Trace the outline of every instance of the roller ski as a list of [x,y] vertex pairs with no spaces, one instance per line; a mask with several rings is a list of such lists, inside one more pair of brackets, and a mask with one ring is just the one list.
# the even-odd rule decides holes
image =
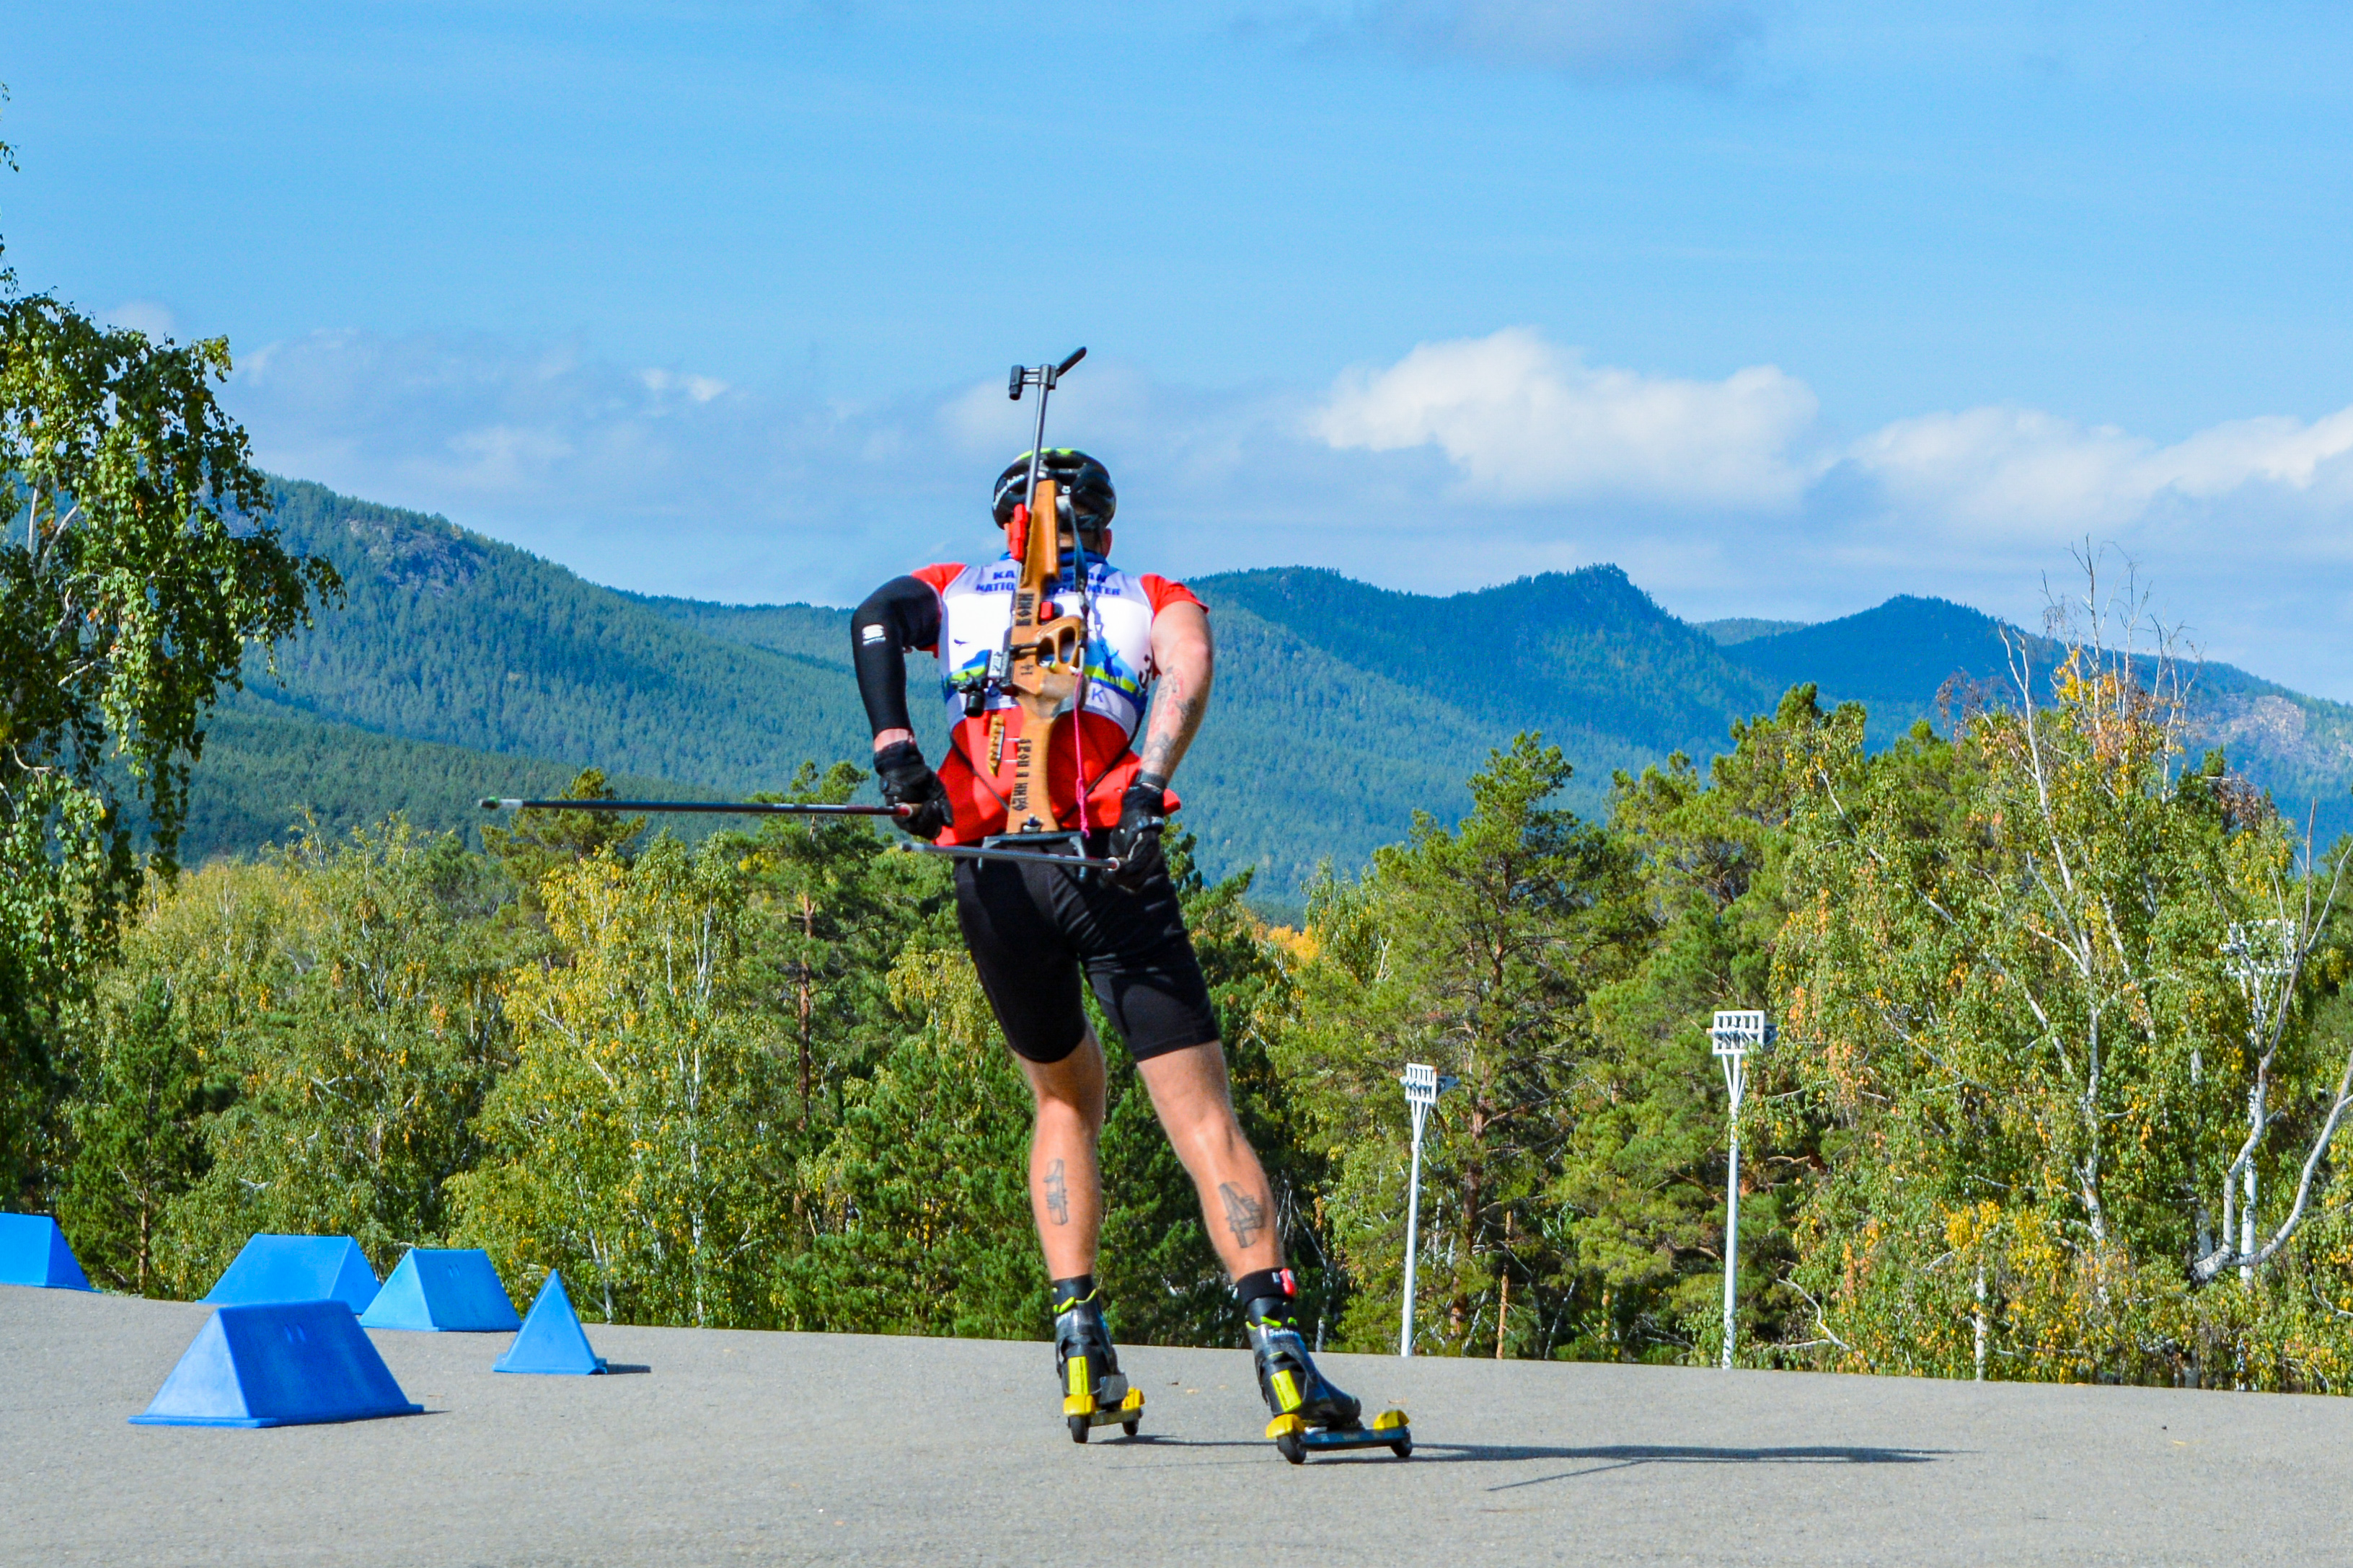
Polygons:
[[1407,1415],[1402,1410],[1388,1409],[1365,1425],[1359,1402],[1324,1379],[1313,1363],[1297,1326],[1293,1302],[1296,1288],[1288,1270],[1271,1270],[1248,1278],[1244,1288],[1270,1291],[1250,1300],[1245,1307],[1259,1388],[1273,1415],[1265,1431],[1285,1460],[1293,1465],[1303,1464],[1309,1454],[1387,1447],[1400,1459],[1409,1457],[1413,1444]]
[[1137,1434],[1145,1399],[1140,1390],[1131,1388],[1120,1369],[1092,1279],[1080,1282],[1057,1282],[1055,1343],[1058,1371],[1064,1391],[1063,1412],[1072,1442],[1085,1445],[1093,1428],[1116,1425],[1130,1437]]

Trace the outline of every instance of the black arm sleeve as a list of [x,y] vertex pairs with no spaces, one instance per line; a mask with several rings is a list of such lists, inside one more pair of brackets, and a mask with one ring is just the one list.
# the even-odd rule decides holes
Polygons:
[[874,734],[892,729],[913,729],[905,695],[907,649],[934,646],[940,632],[939,598],[932,586],[913,576],[900,576],[877,590],[854,612],[851,622],[852,658],[860,694]]

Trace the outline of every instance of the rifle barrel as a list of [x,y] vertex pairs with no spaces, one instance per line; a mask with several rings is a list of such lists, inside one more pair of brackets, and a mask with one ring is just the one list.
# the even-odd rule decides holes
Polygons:
[[484,797],[479,804],[483,810],[517,809],[625,813],[642,813],[897,817],[907,814],[908,808],[886,805],[740,802],[684,802],[502,798]]

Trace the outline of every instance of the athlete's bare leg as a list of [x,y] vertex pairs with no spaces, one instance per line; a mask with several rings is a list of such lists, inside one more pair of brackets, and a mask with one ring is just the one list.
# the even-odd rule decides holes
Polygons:
[[[1140,1073],[1173,1148],[1196,1184],[1209,1237],[1231,1277],[1282,1265],[1271,1188],[1232,1110],[1222,1045],[1211,1042],[1151,1058],[1138,1065]],[[1091,1030],[1071,1055],[1051,1065],[1020,1060],[1037,1102],[1029,1170],[1030,1196],[1049,1276],[1072,1279],[1094,1270],[1103,1207],[1097,1151],[1104,1113],[1104,1066],[1100,1046]]]
[[1029,1169],[1029,1191],[1049,1277],[1060,1280],[1092,1273],[1095,1265],[1103,1206],[1096,1150],[1105,1114],[1104,1062],[1100,1046],[1090,1029],[1076,1050],[1057,1063],[1042,1064],[1017,1058],[1029,1081],[1036,1107]]
[[1209,1236],[1231,1278],[1282,1266],[1273,1197],[1263,1172],[1234,1114],[1221,1042],[1211,1042],[1152,1057],[1137,1065],[1170,1143],[1196,1184]]

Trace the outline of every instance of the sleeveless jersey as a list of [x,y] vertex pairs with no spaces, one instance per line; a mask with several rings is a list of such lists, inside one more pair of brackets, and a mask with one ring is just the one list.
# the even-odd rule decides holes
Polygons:
[[[1143,722],[1150,683],[1156,674],[1151,646],[1152,621],[1170,603],[1200,604],[1187,588],[1154,574],[1134,576],[1091,557],[1087,571],[1092,605],[1082,710],[1059,721],[1049,764],[1049,794],[1056,816],[1066,827],[1103,828],[1117,825],[1121,796],[1142,766],[1131,745]],[[955,823],[940,843],[970,843],[1004,830],[1014,771],[1014,740],[1020,734],[1023,716],[1010,693],[996,692],[977,717],[965,713],[965,692],[982,683],[990,657],[1005,645],[1021,565],[1009,552],[987,564],[932,564],[912,574],[940,595],[940,634],[934,650],[940,662],[942,697],[951,728],[950,752],[937,771],[953,805]],[[1082,611],[1073,567],[1066,563],[1050,609],[1040,608],[1040,622]]]

